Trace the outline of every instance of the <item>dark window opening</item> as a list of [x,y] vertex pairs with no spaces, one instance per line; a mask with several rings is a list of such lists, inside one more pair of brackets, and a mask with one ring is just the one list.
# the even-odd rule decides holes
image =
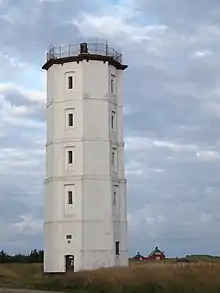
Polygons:
[[115,242],[116,256],[119,256],[120,254],[120,247],[119,249],[120,242],[118,241]]
[[112,152],[112,159],[111,157],[112,163],[113,168],[115,165],[115,152]]
[[68,204],[73,204],[73,195],[72,191],[68,191]]
[[73,162],[73,152],[72,151],[68,151],[68,160],[69,164],[72,164]]
[[67,236],[66,234],[66,239],[70,240],[71,238],[72,240],[72,235],[68,234]]
[[69,119],[69,126],[73,126],[73,113],[71,113],[68,115]]
[[116,203],[116,192],[114,190],[113,197],[113,204],[115,207]]
[[111,128],[113,131],[114,127],[114,117],[115,113],[113,112],[112,111],[111,118]]
[[66,272],[70,271],[74,271],[74,256],[72,255],[67,255],[65,256],[66,264]]
[[114,86],[115,88],[115,75],[113,74],[111,74],[110,87],[111,94],[112,92],[114,95],[115,90]]
[[74,77],[70,76],[68,78],[68,88],[71,89],[73,88],[73,78]]
[[115,92],[114,91],[114,81],[112,77],[111,79],[111,93]]

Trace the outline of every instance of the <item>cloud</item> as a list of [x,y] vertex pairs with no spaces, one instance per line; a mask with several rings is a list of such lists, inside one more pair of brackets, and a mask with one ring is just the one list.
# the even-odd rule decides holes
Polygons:
[[[50,43],[57,45],[77,43],[86,40],[109,40],[109,44],[117,48],[122,47],[124,63],[129,64],[124,76],[126,175],[128,179],[129,231],[129,241],[130,255],[139,251],[144,254],[149,253],[155,246],[159,246],[169,255],[173,256],[194,253],[219,254],[220,238],[216,233],[220,224],[219,211],[219,140],[220,106],[219,102],[220,66],[219,40],[220,34],[219,18],[220,4],[214,0],[185,0],[150,0],[90,1],[76,0],[73,6],[71,0],[2,1],[0,6],[1,44],[0,60],[1,64],[0,77],[0,204],[2,208],[0,215],[0,241],[4,248],[12,252],[23,251],[42,245],[43,187],[45,156],[45,73],[40,69],[46,58],[45,54]],[[215,242],[209,243],[209,238],[215,238]],[[17,233],[9,234],[16,228]]]
[[166,2],[159,0],[151,0],[147,1],[141,0],[136,0],[136,9],[141,9],[143,13],[146,13],[152,16],[151,19],[155,19],[161,22],[168,23],[178,30],[180,26],[185,28],[185,30],[189,29],[198,24],[203,25],[215,25],[218,20],[219,12],[219,8],[220,4],[214,0],[208,2],[205,0],[196,0],[192,2],[188,0],[176,2],[175,0],[167,0]]
[[215,151],[202,151],[197,153],[197,157],[202,160],[213,161],[219,160],[220,159],[220,155],[219,152]]
[[212,53],[212,52],[208,50],[205,50],[201,51],[197,51],[193,53],[193,56],[197,58],[199,58],[211,55]]
[[126,148],[129,150],[133,150],[133,151],[150,149],[155,148],[166,148],[176,152],[189,151],[193,151],[198,150],[198,146],[196,145],[181,144],[177,142],[168,141],[154,140],[152,138],[142,137],[127,137],[126,142]]
[[41,232],[42,232],[43,223],[42,219],[35,219],[34,220],[33,215],[20,215],[20,217],[19,221],[11,224],[12,229],[15,230],[12,232],[20,234],[21,233],[25,235],[28,234],[37,234]]

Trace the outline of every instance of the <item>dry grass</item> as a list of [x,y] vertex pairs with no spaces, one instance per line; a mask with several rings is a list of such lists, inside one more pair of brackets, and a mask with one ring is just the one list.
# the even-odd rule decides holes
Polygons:
[[12,287],[56,290],[74,292],[91,293],[89,292],[100,293],[188,293],[206,293],[215,293],[220,292],[220,262],[177,263],[172,263],[150,262],[144,263],[131,263],[130,268],[125,268],[103,269],[89,272],[71,273],[61,276],[53,276],[47,277],[42,274],[42,265],[36,264],[0,264],[0,285]]

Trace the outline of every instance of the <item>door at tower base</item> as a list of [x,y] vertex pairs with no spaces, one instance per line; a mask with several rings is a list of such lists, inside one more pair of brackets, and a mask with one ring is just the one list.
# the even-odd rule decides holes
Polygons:
[[65,261],[66,265],[66,272],[71,271],[75,272],[74,271],[74,256],[72,255],[66,255],[65,258],[66,263]]

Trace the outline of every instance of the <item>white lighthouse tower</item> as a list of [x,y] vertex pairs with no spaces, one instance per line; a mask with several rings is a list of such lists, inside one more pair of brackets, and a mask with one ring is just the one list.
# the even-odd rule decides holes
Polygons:
[[126,181],[124,170],[123,115],[123,71],[128,67],[122,63],[122,55],[105,44],[98,44],[82,43],[75,46],[70,45],[65,47],[52,47],[47,55],[47,62],[41,67],[47,71],[47,131],[46,154],[45,205],[44,245],[44,273],[60,273],[70,269],[75,271],[95,269],[101,267],[128,266],[127,233]]

